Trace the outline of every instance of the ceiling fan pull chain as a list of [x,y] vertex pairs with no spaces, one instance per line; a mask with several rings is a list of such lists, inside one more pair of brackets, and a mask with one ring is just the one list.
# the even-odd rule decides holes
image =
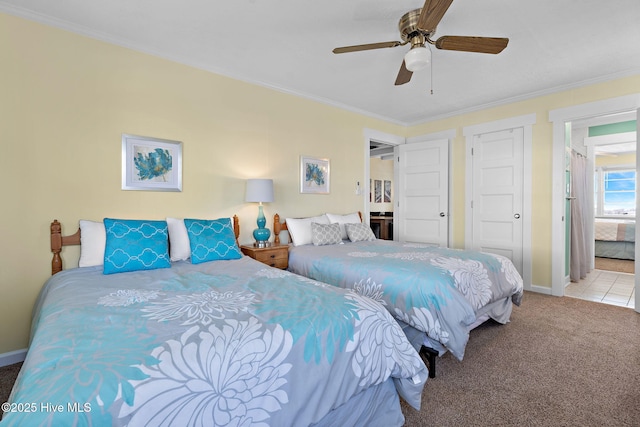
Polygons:
[[430,63],[430,94],[433,95],[433,60],[431,60]]

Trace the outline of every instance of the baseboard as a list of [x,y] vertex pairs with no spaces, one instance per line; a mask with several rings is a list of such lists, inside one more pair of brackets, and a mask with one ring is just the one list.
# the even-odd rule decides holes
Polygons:
[[551,295],[553,293],[552,292],[551,288],[547,287],[540,286],[536,285],[531,285],[530,289],[528,289],[532,292],[534,292],[547,295]]
[[24,361],[27,353],[27,349],[18,350],[1,354],[0,355],[0,367],[2,367],[10,365]]

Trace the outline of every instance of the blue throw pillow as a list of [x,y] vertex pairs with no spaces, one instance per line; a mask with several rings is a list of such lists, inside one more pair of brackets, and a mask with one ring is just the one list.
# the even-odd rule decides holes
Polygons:
[[106,234],[106,241],[103,274],[109,274],[142,270],[149,270],[161,268],[167,268],[171,266],[168,250],[168,229],[166,221],[125,220],[105,218],[104,223]]
[[196,264],[216,260],[225,260],[238,259],[243,256],[238,247],[230,218],[221,218],[223,219],[211,220],[184,219],[185,224],[189,238],[189,242],[191,250],[191,263]]

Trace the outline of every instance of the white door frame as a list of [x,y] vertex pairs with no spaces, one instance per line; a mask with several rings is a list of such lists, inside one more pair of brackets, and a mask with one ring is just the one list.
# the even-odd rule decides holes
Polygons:
[[[565,208],[565,176],[564,171],[565,163],[565,124],[571,121],[609,114],[621,113],[640,109],[640,93],[629,95],[549,111],[548,121],[553,123],[552,190],[552,211],[551,232],[552,240],[551,249],[552,273],[551,294],[555,296],[563,296],[566,280],[564,272],[565,244],[564,212]],[[640,312],[640,296],[638,292],[640,280],[640,274],[635,274],[635,287],[636,291],[635,310]],[[640,228],[636,226],[636,249],[638,245],[637,241],[640,236]],[[640,212],[640,198],[637,198],[636,210]],[[640,267],[640,258],[636,257],[636,268]],[[640,164],[640,157],[637,156],[637,169]]]
[[[363,217],[363,222],[369,224],[370,212],[370,204],[368,195],[370,194],[370,190],[369,186],[370,180],[370,142],[373,141],[382,143],[394,146],[406,143],[405,137],[379,131],[374,129],[364,128],[363,132],[364,152],[364,182],[358,187],[361,189],[363,198],[363,207],[362,211]],[[395,177],[395,161],[394,163],[394,194],[397,194],[397,180]]]
[[523,264],[523,281],[525,290],[532,290],[532,260],[531,256],[532,250],[531,234],[532,214],[532,128],[536,121],[536,114],[532,113],[496,121],[484,123],[463,128],[463,135],[466,140],[466,160],[467,170],[465,174],[465,249],[471,248],[473,236],[473,219],[471,207],[472,199],[473,175],[469,169],[473,163],[471,151],[475,135],[517,128],[523,128],[523,156],[524,160],[523,169],[523,208],[522,212],[523,228],[522,244],[523,248],[522,258]]

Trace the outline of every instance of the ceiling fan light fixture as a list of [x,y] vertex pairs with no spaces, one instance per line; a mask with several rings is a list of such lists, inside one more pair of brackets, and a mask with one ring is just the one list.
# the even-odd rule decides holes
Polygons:
[[424,46],[417,46],[413,47],[405,54],[404,59],[407,70],[414,72],[422,69],[428,66],[431,60],[431,51],[427,47],[423,45]]

